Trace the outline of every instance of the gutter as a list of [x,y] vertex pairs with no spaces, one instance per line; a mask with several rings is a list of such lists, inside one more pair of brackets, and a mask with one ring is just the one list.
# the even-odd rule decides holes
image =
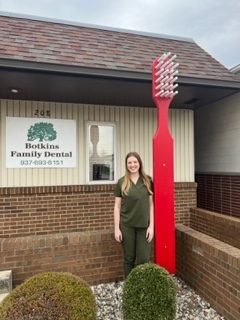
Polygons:
[[[82,67],[70,65],[54,64],[40,62],[18,61],[20,60],[6,59],[0,58],[0,68],[4,70],[46,73],[53,73],[61,75],[75,75],[90,78],[95,78],[125,80],[135,81],[142,82],[152,82],[152,77],[151,73],[131,71],[115,70],[109,70],[101,68],[94,68]],[[188,76],[181,76],[181,74],[178,78],[178,83],[183,85],[202,86],[223,88],[236,89],[240,89],[240,81],[236,79],[236,81],[226,80],[221,80],[205,78],[200,78]]]

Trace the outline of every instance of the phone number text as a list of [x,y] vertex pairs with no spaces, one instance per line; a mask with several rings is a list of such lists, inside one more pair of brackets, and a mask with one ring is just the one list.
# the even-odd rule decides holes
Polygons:
[[61,160],[21,160],[20,163],[21,166],[61,166],[65,163]]

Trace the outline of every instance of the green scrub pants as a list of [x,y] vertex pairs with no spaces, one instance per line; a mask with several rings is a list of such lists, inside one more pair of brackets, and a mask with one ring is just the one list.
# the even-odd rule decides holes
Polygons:
[[121,224],[120,228],[122,233],[123,240],[122,245],[123,243],[124,263],[124,273],[125,279],[134,267],[135,263],[137,265],[149,262],[150,260],[151,244],[147,242],[146,235],[147,228],[140,228],[128,227],[122,224]]

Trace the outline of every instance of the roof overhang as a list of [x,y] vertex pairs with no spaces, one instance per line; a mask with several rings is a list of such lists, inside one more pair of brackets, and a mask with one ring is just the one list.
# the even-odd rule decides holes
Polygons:
[[[151,74],[131,71],[126,71],[110,70],[95,68],[87,68],[70,65],[64,65],[3,59],[0,59],[0,99],[8,99],[46,101],[108,105],[137,106],[149,107],[154,106],[151,94]],[[240,91],[240,82],[228,81],[223,81],[208,79],[202,79],[191,77],[179,76],[179,93],[173,100],[172,107],[193,109],[217,101]],[[19,93],[13,93],[11,89],[17,89]]]

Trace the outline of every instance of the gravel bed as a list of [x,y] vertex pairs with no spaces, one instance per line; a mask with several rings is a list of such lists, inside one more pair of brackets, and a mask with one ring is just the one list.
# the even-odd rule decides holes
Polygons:
[[[195,291],[185,284],[181,279],[174,277],[177,287],[177,305],[176,320],[225,320],[224,316],[221,316],[203,299],[195,293]],[[123,282],[118,282],[114,283],[102,284],[92,287],[97,303],[97,320],[123,320],[121,308],[122,298],[122,294]]]

